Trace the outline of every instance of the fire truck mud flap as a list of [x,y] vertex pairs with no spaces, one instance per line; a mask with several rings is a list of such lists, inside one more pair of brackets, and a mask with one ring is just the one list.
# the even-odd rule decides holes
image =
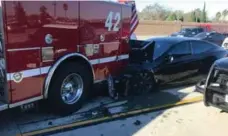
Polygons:
[[[23,136],[34,135],[44,135],[48,134],[57,133],[61,131],[66,131],[70,129],[74,129],[85,126],[92,125],[100,123],[128,117],[149,112],[160,110],[180,105],[194,103],[192,102],[197,102],[202,101],[203,95],[195,91],[195,87],[190,86],[192,87],[176,88],[165,90],[160,91],[155,93],[145,94],[138,96],[129,96],[129,97],[117,100],[110,99],[109,97],[99,97],[87,103],[82,109],[75,113],[71,115],[62,117],[52,115],[45,113],[36,113],[38,112],[33,113],[29,112],[18,115],[13,114],[15,117],[11,117],[13,121],[14,126],[18,126],[16,128],[19,135]],[[3,131],[0,126],[0,133]],[[0,124],[1,127],[5,124]],[[5,122],[0,122],[1,123]]]

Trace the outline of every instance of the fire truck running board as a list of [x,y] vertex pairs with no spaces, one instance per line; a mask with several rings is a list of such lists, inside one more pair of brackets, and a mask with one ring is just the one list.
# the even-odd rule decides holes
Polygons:
[[2,111],[6,109],[8,109],[8,104],[6,104],[0,101],[0,111]]

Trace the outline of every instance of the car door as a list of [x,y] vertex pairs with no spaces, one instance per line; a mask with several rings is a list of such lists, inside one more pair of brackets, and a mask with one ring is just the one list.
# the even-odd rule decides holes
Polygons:
[[212,49],[215,48],[215,45],[212,44],[204,41],[192,41],[191,43],[193,55],[193,57],[197,62],[198,60],[198,74],[199,72],[198,76],[202,76],[207,75],[208,72],[210,67],[212,64],[214,60],[214,59],[211,55],[210,50],[214,50]]
[[165,54],[165,58],[163,63],[158,71],[159,74],[162,75],[165,82],[165,83],[174,82],[180,80],[184,81],[195,69],[196,67],[196,63],[192,57],[192,52],[191,48],[190,43],[189,41],[185,41],[175,45]]

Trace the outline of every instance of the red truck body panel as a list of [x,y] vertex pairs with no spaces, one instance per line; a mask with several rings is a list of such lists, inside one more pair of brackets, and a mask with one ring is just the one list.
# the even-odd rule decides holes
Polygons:
[[[27,1],[14,2],[12,1],[4,1],[2,4],[4,11],[3,21],[4,27],[4,36],[7,70],[7,75],[10,103],[20,102],[21,101],[43,95],[44,85],[47,75],[50,69],[56,62],[64,56],[71,53],[79,53],[86,57],[89,60],[93,67],[95,76],[95,81],[101,81],[106,79],[109,75],[116,76],[121,72],[128,62],[129,45],[124,40],[129,37],[131,16],[131,7],[126,5],[101,1]],[[113,12],[113,26],[110,31],[106,26],[108,22],[106,22],[110,12]],[[23,76],[22,80],[15,80],[17,76],[19,77]],[[114,31],[115,23],[118,30]],[[93,47],[93,53],[90,52],[91,46]]]

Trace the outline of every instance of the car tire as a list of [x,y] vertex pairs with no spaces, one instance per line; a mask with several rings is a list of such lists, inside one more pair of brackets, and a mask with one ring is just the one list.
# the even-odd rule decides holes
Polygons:
[[138,72],[132,75],[132,76],[128,81],[126,86],[128,86],[127,91],[125,92],[133,93],[138,95],[152,92],[156,92],[157,90],[157,85],[155,81],[154,76],[151,72],[147,71],[140,71],[142,72]]
[[157,86],[153,73],[152,73],[148,71],[145,71],[141,73],[142,79],[144,82],[142,87],[144,87],[147,93],[148,92],[156,92],[157,90]]
[[81,108],[87,97],[92,85],[92,76],[87,68],[85,64],[81,63],[68,62],[60,66],[54,75],[51,82],[48,95],[48,100],[50,105],[50,109],[48,110],[52,110],[52,112],[62,115],[70,114],[74,112],[75,112]]

